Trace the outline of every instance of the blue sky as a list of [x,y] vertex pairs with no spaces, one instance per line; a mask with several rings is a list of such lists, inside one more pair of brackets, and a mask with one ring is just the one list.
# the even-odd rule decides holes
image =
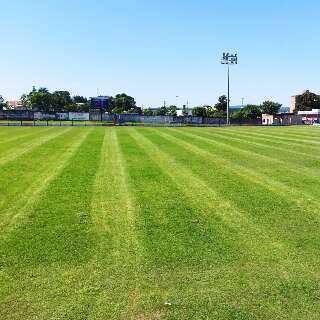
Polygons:
[[95,96],[99,87],[100,94],[111,95],[124,92],[135,97],[139,106],[160,106],[164,99],[170,104],[182,104],[189,100],[191,105],[214,104],[218,96],[226,92],[226,68],[219,63],[223,51],[238,52],[240,64],[231,68],[231,105],[241,104],[241,97],[245,98],[245,103],[258,103],[268,99],[277,100],[286,106],[290,105],[290,96],[306,89],[320,92],[320,66],[318,60],[320,49],[320,25],[318,15],[320,11],[320,2],[313,0],[226,1],[192,0],[108,0],[54,0],[14,0],[8,1],[0,0],[1,15],[0,22],[0,92],[6,99],[19,98],[22,93],[30,91],[32,85],[47,87],[51,90],[68,89],[73,94]]

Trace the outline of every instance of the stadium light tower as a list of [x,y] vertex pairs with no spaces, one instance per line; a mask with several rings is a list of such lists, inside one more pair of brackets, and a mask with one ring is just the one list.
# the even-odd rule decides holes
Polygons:
[[222,56],[221,64],[226,64],[228,67],[228,87],[227,106],[227,125],[229,125],[229,118],[230,100],[230,65],[238,64],[238,58],[237,54],[223,53],[223,58]]

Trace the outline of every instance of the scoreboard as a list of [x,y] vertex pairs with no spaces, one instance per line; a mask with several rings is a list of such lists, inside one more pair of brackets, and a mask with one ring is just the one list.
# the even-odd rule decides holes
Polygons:
[[109,107],[109,97],[107,96],[97,96],[99,97],[94,97],[90,98],[90,109],[94,110],[107,111],[108,111]]

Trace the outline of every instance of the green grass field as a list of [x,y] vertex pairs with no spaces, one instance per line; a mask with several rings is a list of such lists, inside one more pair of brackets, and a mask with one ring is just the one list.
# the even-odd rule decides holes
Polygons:
[[0,319],[132,319],[143,320],[172,319],[320,319],[320,187],[320,128],[308,127],[158,128],[106,128],[2,127],[0,134]]

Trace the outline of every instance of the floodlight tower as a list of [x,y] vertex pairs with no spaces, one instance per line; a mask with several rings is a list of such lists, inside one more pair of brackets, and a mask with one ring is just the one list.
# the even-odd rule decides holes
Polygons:
[[229,118],[230,100],[230,65],[233,65],[238,63],[238,58],[237,54],[223,53],[223,58],[222,56],[221,64],[224,64],[228,66],[228,87],[227,106],[227,125],[231,124],[230,123]]
[[176,95],[176,106],[178,109],[178,101],[179,97],[180,96]]

